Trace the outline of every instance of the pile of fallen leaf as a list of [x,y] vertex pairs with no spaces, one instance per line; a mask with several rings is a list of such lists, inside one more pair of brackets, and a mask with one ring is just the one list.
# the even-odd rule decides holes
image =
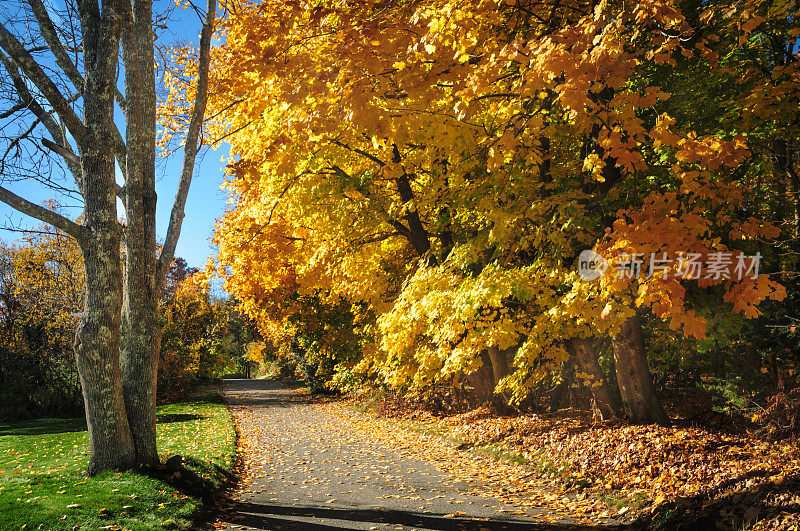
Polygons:
[[394,407],[382,407],[382,414],[435,424],[435,431],[461,442],[460,448],[489,448],[496,452],[524,457],[528,467],[536,468],[539,476],[550,476],[559,489],[572,495],[595,495],[619,506],[636,508],[641,522],[653,527],[674,528],[676,524],[729,528],[740,528],[746,525],[756,529],[796,529],[800,520],[800,451],[796,443],[768,441],[749,436],[717,433],[696,427],[677,427],[610,425],[597,425],[582,417],[567,418],[535,415],[498,416],[485,407],[460,415],[437,418],[418,410]]

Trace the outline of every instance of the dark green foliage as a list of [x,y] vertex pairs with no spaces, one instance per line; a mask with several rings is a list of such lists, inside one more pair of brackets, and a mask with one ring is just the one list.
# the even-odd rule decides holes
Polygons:
[[77,372],[71,351],[61,355],[50,354],[44,357],[12,343],[0,344],[0,413],[0,418],[10,419],[43,416],[70,416],[82,414],[83,402]]

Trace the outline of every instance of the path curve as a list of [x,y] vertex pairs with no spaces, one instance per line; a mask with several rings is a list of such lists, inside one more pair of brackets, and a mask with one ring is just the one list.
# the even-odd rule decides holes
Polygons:
[[523,516],[510,516],[514,508],[495,498],[467,492],[468,485],[453,478],[430,462],[409,458],[374,440],[344,417],[331,413],[331,406],[288,388],[275,380],[225,380],[222,389],[240,432],[240,443],[244,450],[244,477],[231,508],[215,525],[216,529],[237,530],[429,529],[434,530],[550,530],[607,529],[563,523],[544,524]]

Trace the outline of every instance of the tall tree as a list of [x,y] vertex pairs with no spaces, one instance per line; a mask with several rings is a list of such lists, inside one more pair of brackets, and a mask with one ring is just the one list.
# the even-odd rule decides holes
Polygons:
[[[6,18],[0,26],[0,47],[8,107],[2,115],[4,119],[27,117],[31,126],[6,139],[10,149],[45,132],[42,143],[55,156],[59,156],[76,183],[73,192],[83,203],[82,221],[75,222],[0,187],[0,199],[17,210],[56,227],[75,238],[82,249],[86,274],[86,299],[76,338],[76,358],[83,389],[90,440],[89,474],[158,460],[155,442],[155,387],[160,332],[156,314],[161,285],[174,253],[198,146],[199,131],[205,110],[209,48],[216,12],[216,0],[207,2],[199,48],[197,87],[185,146],[183,167],[163,250],[156,256],[155,203],[156,90],[152,10],[152,0],[79,0],[58,14],[66,24],[54,25],[50,15],[56,11],[39,0],[30,0],[19,9],[21,20]],[[125,119],[126,129],[124,139],[114,122],[115,102]],[[124,200],[126,221],[123,232],[116,206],[117,196]],[[117,71],[122,66],[125,72],[125,94],[117,87]],[[118,167],[125,180],[124,186],[117,185],[114,172]],[[123,269],[119,252],[124,241],[126,265]],[[39,30],[32,35],[24,30],[32,25]],[[121,42],[122,62],[118,62]]]

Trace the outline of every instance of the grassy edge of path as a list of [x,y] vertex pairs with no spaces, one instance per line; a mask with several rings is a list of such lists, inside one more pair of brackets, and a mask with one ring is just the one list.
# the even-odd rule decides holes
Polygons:
[[[200,499],[184,494],[163,481],[132,472],[116,473],[107,472],[90,479],[83,475],[88,459],[88,443],[83,419],[39,419],[31,421],[0,423],[0,530],[48,530],[99,529],[141,531],[168,529],[190,529],[193,520],[201,514],[203,503]],[[236,462],[236,438],[233,421],[219,393],[215,391],[189,400],[159,406],[157,430],[159,453],[163,459],[178,454],[186,458],[185,467],[201,478],[207,494],[224,486]]]

